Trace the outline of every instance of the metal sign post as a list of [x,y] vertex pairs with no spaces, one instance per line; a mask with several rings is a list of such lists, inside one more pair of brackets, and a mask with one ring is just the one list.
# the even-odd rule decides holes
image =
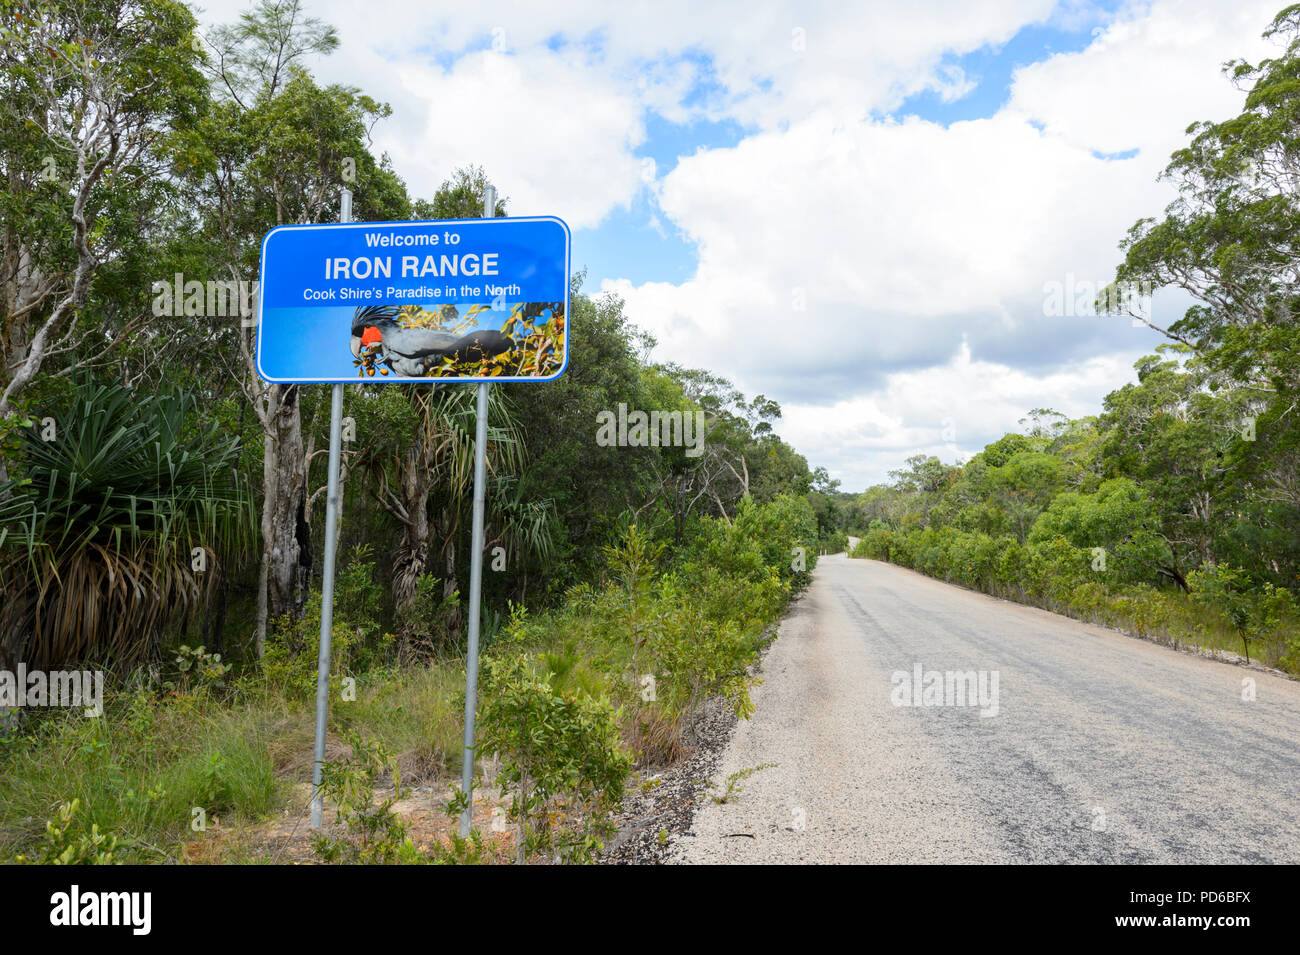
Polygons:
[[[477,406],[463,781],[472,803],[486,476],[488,381],[554,381],[567,367],[570,234],[566,224],[556,217],[495,218],[496,190],[485,189],[483,218],[372,223],[352,223],[352,193],[343,189],[339,223],[276,227],[262,242],[257,324],[256,368],[264,381],[283,384],[332,383],[331,419],[311,812],[312,829],[322,826],[323,802],[321,795],[329,699],[330,644],[340,501],[339,482],[343,383],[477,383]],[[461,820],[461,832],[468,834],[473,814],[468,810]]]
[[[484,519],[486,476],[486,448],[489,384],[484,382],[477,385],[476,428],[469,612],[462,780],[462,792],[468,800],[460,818],[460,836],[468,837],[473,823],[473,780],[475,760],[475,727],[480,625],[481,585],[484,539]],[[495,217],[496,191],[494,187],[486,186],[484,198],[484,218]]]
[[[337,541],[337,525],[341,505],[339,485],[343,387],[341,383],[334,383],[331,389],[331,413],[322,592],[320,641],[318,659],[318,676],[310,822],[312,830],[322,828],[323,802],[320,790],[326,745],[332,626],[332,611]],[[351,222],[352,192],[342,189],[339,223]]]

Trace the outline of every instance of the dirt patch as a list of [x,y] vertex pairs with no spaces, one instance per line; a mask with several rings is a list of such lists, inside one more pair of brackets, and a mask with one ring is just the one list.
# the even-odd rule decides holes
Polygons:
[[[236,829],[223,826],[219,819],[211,820],[203,837],[187,844],[183,853],[184,862],[210,864],[242,860],[289,865],[323,864],[313,849],[310,822],[310,783],[296,783],[285,809],[274,818]],[[425,853],[431,853],[436,843],[446,848],[450,843],[452,834],[459,832],[459,817],[450,817],[443,809],[459,787],[444,785],[404,787],[404,797],[393,804],[392,811],[407,823],[407,833],[416,847]],[[493,831],[494,809],[507,807],[508,802],[497,797],[495,790],[475,789],[474,823],[495,862],[502,863],[512,861],[514,849],[513,830]],[[322,833],[344,839],[349,834],[327,802],[322,815]],[[376,805],[393,795],[392,787],[375,789]]]

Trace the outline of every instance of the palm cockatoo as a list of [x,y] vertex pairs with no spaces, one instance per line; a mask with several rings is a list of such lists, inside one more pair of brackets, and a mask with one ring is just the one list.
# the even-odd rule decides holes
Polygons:
[[434,329],[403,327],[395,320],[401,310],[396,306],[368,306],[356,309],[351,331],[351,350],[354,357],[362,358],[362,347],[375,346],[376,361],[387,366],[397,375],[407,377],[425,377],[449,355],[457,361],[476,360],[492,357],[515,348],[517,344],[513,339],[497,330],[476,330],[460,336]]

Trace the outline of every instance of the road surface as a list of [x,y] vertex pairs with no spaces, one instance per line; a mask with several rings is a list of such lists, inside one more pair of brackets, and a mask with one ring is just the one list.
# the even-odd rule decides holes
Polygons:
[[[696,863],[1300,863],[1297,787],[1300,782],[1300,683],[1268,673],[1185,654],[1056,615],[967,591],[888,564],[836,556],[820,559],[811,588],[789,613],[764,661],[754,717],[737,725],[714,780],[718,791],[729,774],[773,762],[740,782],[741,793],[721,804],[707,798],[689,833],[674,842],[669,861]],[[1254,700],[1243,700],[1243,680],[1254,680]]]

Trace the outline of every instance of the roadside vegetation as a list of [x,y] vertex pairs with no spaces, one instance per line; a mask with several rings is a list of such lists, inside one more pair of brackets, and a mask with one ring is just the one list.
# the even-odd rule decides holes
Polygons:
[[[531,614],[519,605],[486,642],[480,704],[481,747],[500,764],[499,785],[510,801],[509,818],[521,831],[516,857],[594,861],[633,767],[670,764],[690,749],[692,728],[710,699],[746,716],[754,679],[749,670],[783,606],[808,580],[816,557],[795,571],[792,551],[812,543],[816,526],[806,500],[783,495],[765,505],[743,500],[734,521],[701,520],[688,543],[669,558],[646,530],[632,524],[607,552],[605,570],[595,583],[578,585],[552,608]],[[194,858],[200,842],[286,811],[301,814],[302,785],[309,777],[319,617],[311,610],[294,626],[275,633],[262,664],[235,678],[215,653],[187,647],[154,669],[115,675],[102,718],[56,710],[32,715],[0,744],[0,845],[8,856],[86,859],[104,837],[113,840],[112,862],[164,862]],[[364,607],[379,594],[374,563],[358,551],[343,573],[334,624],[333,687],[355,681],[355,698],[335,690],[330,723],[332,753],[326,791],[361,838],[331,837],[321,843],[321,861],[466,861],[451,842],[418,850],[383,805],[370,802],[377,784],[446,783],[459,775],[464,662],[453,654],[423,665],[398,665],[394,636],[368,626]],[[256,849],[233,837],[226,848],[258,858]]]

